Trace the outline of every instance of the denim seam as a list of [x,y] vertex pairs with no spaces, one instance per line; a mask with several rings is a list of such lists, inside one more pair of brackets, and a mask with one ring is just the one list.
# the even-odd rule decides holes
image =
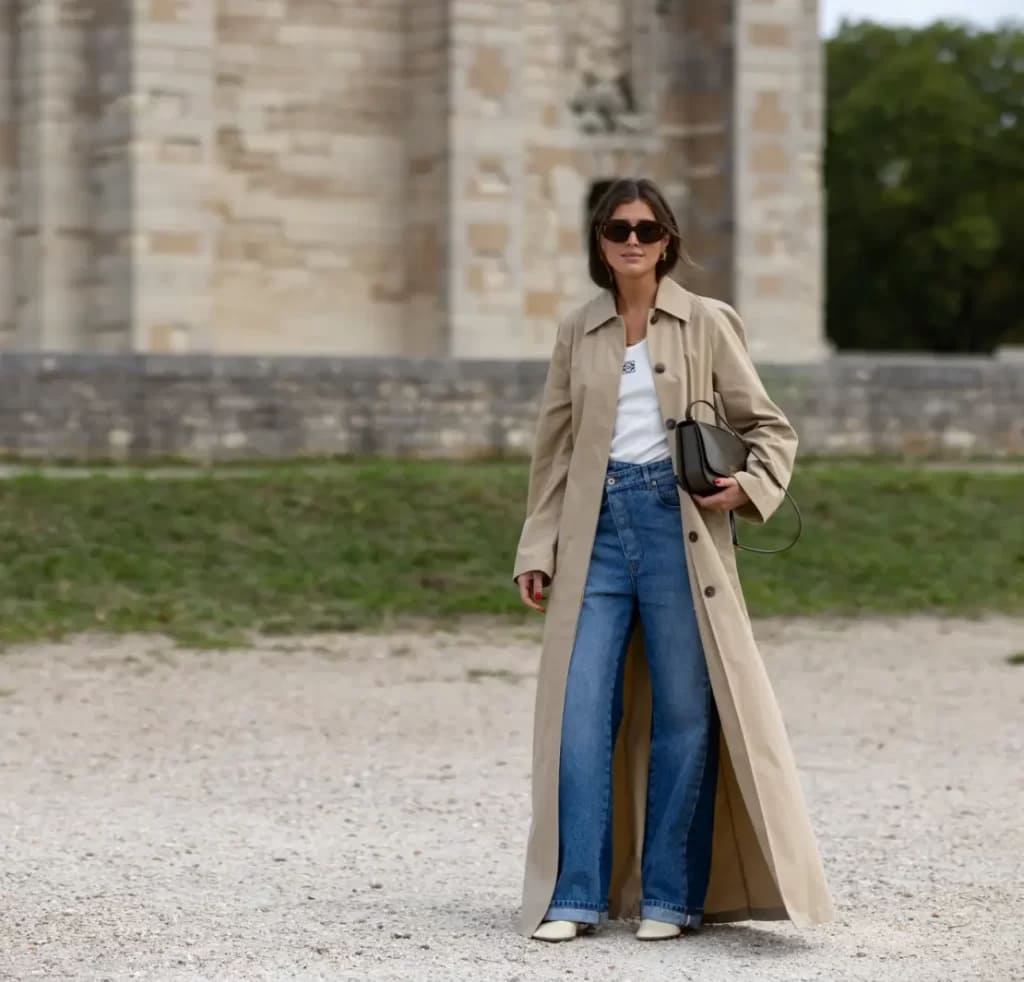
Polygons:
[[[604,730],[606,740],[605,747],[606,751],[604,759],[609,762],[609,773],[607,779],[602,782],[604,791],[601,815],[601,831],[599,857],[600,866],[598,873],[602,880],[599,884],[601,891],[606,895],[609,888],[603,881],[604,866],[603,862],[612,819],[611,812],[613,804],[612,798],[614,777],[615,719],[617,702],[621,684],[620,677],[623,671],[625,658],[623,652],[618,652],[616,672],[613,677],[613,687],[612,698],[608,704],[608,713]],[[603,905],[599,904],[593,908],[599,911],[607,909],[607,895]]]
[[[706,731],[702,745],[702,750],[696,784],[696,790],[694,795],[690,814],[687,820],[683,837],[684,853],[688,857],[690,853],[690,837],[697,808],[700,801],[706,767],[710,734]],[[688,897],[691,887],[689,861],[684,864],[685,882],[684,895]],[[704,680],[705,698],[705,707],[708,708],[707,702],[709,689],[709,681],[705,672]]]
[[630,552],[623,538],[621,523],[616,512],[617,506],[612,504],[609,494],[609,504],[612,521],[615,528],[616,534],[629,574],[634,593],[637,589],[637,576],[639,565],[643,557],[643,553],[638,541],[635,544],[639,554],[635,560],[630,557]]
[[653,750],[654,739],[656,731],[656,721],[655,710],[652,695],[651,714],[651,723],[650,744],[648,750],[648,761],[647,792],[645,810],[645,831],[643,843],[641,865],[641,881],[643,881],[643,857],[646,853],[649,843],[646,833],[646,830],[652,810],[651,805],[656,796],[655,794],[659,771],[654,765],[655,757]]
[[[598,874],[600,878],[603,871],[603,862],[609,828],[609,812],[612,806],[612,784],[615,776],[611,774],[602,782],[603,792],[601,814],[601,820],[598,857],[599,863]],[[613,681],[613,691],[603,731],[606,737],[606,749],[605,760],[610,759],[614,752],[614,736],[611,732],[613,727],[615,708],[615,690]],[[586,906],[601,911],[601,904]],[[599,885],[601,891],[606,890],[602,881]]]

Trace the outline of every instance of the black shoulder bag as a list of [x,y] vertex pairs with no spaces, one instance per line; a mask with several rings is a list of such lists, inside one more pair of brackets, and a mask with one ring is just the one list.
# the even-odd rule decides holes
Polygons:
[[[748,456],[752,456],[764,469],[773,482],[781,489],[796,513],[798,525],[796,534],[790,543],[778,549],[762,549],[741,545],[737,538],[734,513],[729,514],[733,544],[743,550],[767,555],[785,552],[796,544],[802,532],[803,522],[800,510],[788,490],[769,467],[719,413],[717,407],[707,400],[695,400],[686,408],[685,419],[676,425],[679,467],[680,473],[676,477],[678,485],[690,495],[710,496],[721,490],[714,483],[716,478],[730,477],[745,468]],[[700,404],[708,406],[714,414],[717,425],[695,420],[692,415],[693,407]]]

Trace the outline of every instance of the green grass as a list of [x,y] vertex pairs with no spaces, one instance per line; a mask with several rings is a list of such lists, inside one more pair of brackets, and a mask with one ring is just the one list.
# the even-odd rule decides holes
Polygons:
[[[525,501],[526,466],[520,463],[343,462],[309,468],[287,465],[244,475],[225,470],[198,477],[95,476],[75,479],[26,476],[0,482],[0,641],[28,640],[84,630],[164,632],[186,643],[214,645],[238,641],[246,632],[292,633],[372,627],[406,616],[445,619],[465,615],[522,615],[509,574]],[[892,465],[814,464],[801,468],[793,488],[807,518],[804,538],[792,552],[776,557],[744,556],[740,560],[749,604],[756,615],[876,612],[1024,612],[1024,473],[913,470]],[[783,512],[765,530],[739,523],[742,539],[766,547],[785,540],[791,521]]]

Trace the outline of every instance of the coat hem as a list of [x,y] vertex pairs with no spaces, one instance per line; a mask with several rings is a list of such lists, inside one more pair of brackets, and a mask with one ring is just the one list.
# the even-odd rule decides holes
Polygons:
[[742,908],[705,914],[704,919],[705,924],[720,923],[732,923],[740,921],[789,921],[799,929],[811,928],[828,922],[834,919],[834,910],[830,909],[826,912],[819,911],[811,915],[795,915],[782,906],[771,908]]
[[739,908],[726,911],[706,912],[704,916],[704,922],[708,924],[721,923],[731,923],[750,920],[761,921],[774,921],[791,920],[790,916],[784,907],[773,907],[771,908]]

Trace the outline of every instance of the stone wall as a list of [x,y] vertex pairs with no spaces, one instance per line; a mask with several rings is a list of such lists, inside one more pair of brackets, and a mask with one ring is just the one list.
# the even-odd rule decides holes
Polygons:
[[812,359],[822,355],[820,283],[820,125],[816,0],[255,0],[22,0],[0,3],[0,350],[483,357],[516,359],[547,356],[553,323],[588,291],[583,230],[586,204],[596,185],[622,175],[647,175],[659,181],[677,212],[689,250],[701,266],[685,277],[694,290],[739,302],[749,323],[752,349],[767,358]]
[[[0,354],[0,454],[31,459],[140,460],[172,457],[198,461],[352,454],[466,458],[528,454],[546,368],[542,361],[455,361],[443,359],[259,358],[138,355],[111,356]],[[761,372],[768,388],[800,430],[803,454],[899,454],[941,457],[1024,455],[1024,363],[989,359],[839,357],[816,365],[765,365]]]

